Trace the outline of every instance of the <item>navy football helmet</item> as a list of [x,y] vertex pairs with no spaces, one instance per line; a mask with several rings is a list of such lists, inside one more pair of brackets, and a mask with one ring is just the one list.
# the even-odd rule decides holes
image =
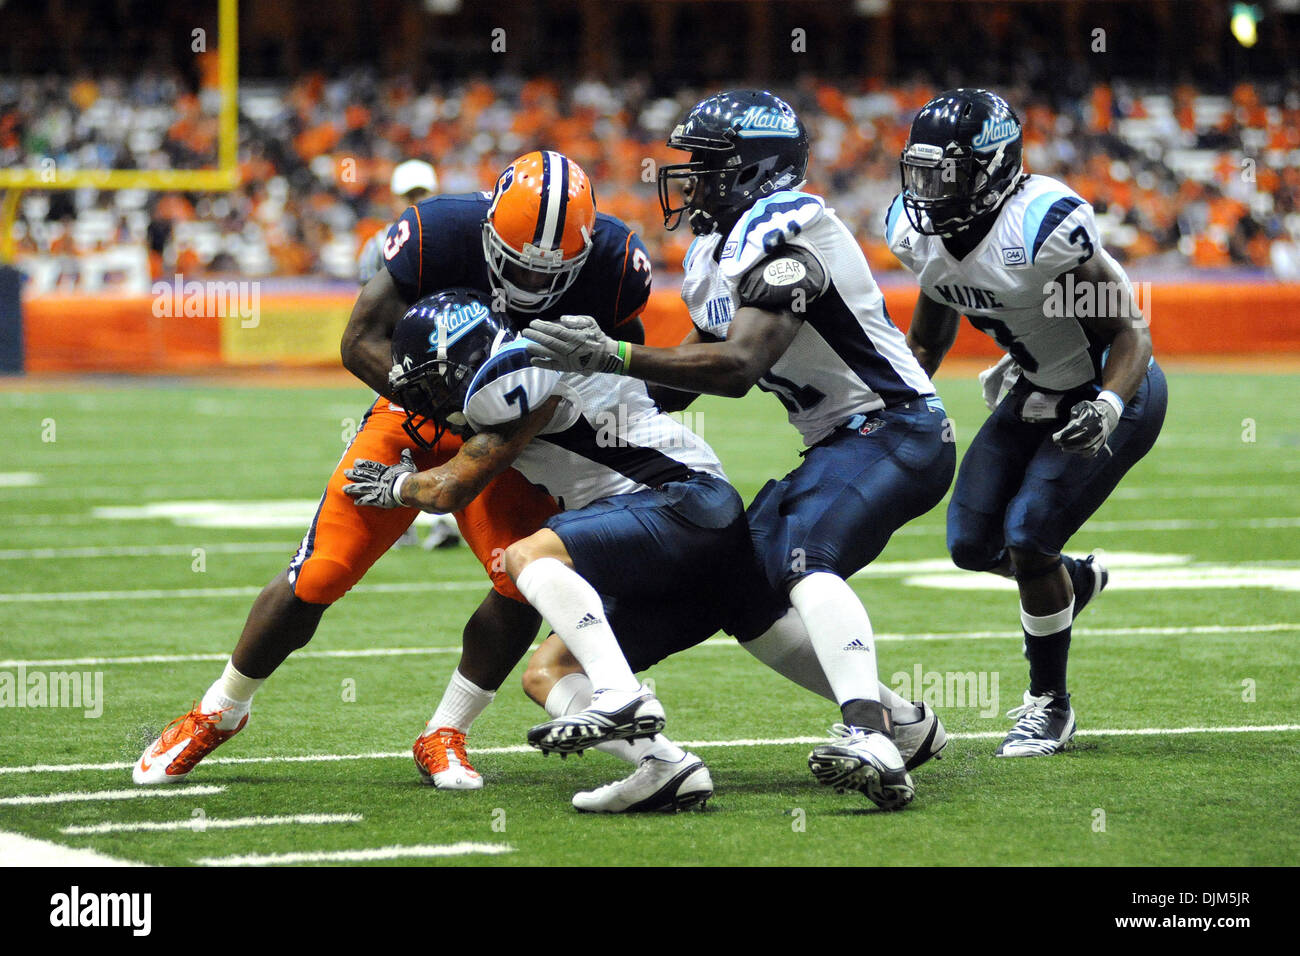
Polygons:
[[901,157],[902,204],[911,224],[918,232],[928,235],[952,235],[998,209],[1002,200],[1013,190],[1023,172],[1021,123],[1015,111],[999,95],[983,89],[954,89],[938,95],[923,106],[912,123],[907,143]]
[[[737,90],[718,93],[697,104],[666,140],[668,147],[690,152],[690,162],[662,166],[658,173],[659,198],[667,230],[676,229],[684,212],[694,234],[708,234],[758,200],[774,192],[799,186],[804,180],[809,158],[808,132],[787,102],[767,91]],[[673,206],[672,182],[685,179],[691,182],[689,196],[684,206]]]
[[[490,356],[494,345],[501,336],[512,336],[506,318],[490,310],[490,295],[475,289],[457,288],[434,293],[415,302],[396,325],[392,340],[393,367],[389,374],[392,393],[405,412],[404,430],[420,448],[432,449],[446,430],[464,436],[471,433],[463,413],[466,394],[474,374]],[[419,431],[430,422],[436,428],[432,440],[425,439]]]

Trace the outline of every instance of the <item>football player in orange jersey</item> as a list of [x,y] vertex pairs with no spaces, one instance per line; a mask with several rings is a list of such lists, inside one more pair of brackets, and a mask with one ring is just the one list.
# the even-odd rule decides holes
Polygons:
[[[611,335],[626,341],[643,341],[640,318],[651,284],[650,260],[640,239],[619,219],[596,211],[590,180],[578,165],[557,152],[537,151],[520,156],[503,171],[492,191],[432,196],[408,208],[389,230],[383,249],[384,268],[364,285],[341,342],[343,365],[379,394],[331,476],[315,516],[288,568],[270,581],[253,603],[241,636],[224,671],[192,709],[168,725],[135,765],[132,776],[138,785],[182,781],[200,760],[246,725],[254,693],[291,652],[310,642],[326,609],[355,585],[416,517],[416,509],[357,508],[344,493],[345,473],[357,459],[395,463],[408,448],[421,471],[447,463],[462,449],[473,456],[477,439],[436,433],[432,422],[407,423],[405,412],[394,403],[390,385],[392,329],[413,303],[431,292],[457,286],[492,291],[494,301],[520,328],[532,319],[574,314],[594,316]],[[463,537],[487,570],[494,586],[465,626],[461,658],[443,698],[412,749],[423,778],[439,788],[478,789],[483,783],[466,756],[465,734],[536,635],[540,620],[505,572],[502,557],[507,546],[537,531],[558,508],[549,495],[508,469],[456,517]]]

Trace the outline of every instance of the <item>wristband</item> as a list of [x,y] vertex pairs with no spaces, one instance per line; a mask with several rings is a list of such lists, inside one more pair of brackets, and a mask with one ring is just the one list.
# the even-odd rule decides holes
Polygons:
[[620,340],[617,345],[617,357],[620,365],[619,374],[627,374],[628,370],[629,354],[629,347],[627,342]]
[[399,506],[406,507],[410,507],[403,500],[400,493],[403,485],[412,473],[410,472],[404,472],[398,476],[394,482],[392,490],[392,494],[395,501]]
[[1104,390],[1099,393],[1097,400],[1105,402],[1115,410],[1117,417],[1121,417],[1125,408],[1125,404],[1118,394],[1110,390]]

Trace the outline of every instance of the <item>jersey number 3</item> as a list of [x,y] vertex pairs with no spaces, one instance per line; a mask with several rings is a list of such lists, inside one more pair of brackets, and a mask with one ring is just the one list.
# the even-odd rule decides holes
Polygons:
[[410,237],[411,233],[410,226],[407,220],[403,219],[398,222],[396,232],[385,240],[383,252],[386,260],[392,260]]

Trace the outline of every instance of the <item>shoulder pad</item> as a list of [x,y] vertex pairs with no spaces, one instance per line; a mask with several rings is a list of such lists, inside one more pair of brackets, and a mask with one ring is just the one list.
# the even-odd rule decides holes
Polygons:
[[1029,261],[1036,269],[1055,275],[1087,262],[1094,254],[1099,245],[1099,238],[1092,206],[1075,194],[1050,191],[1035,197],[1026,205],[1023,216],[1023,237]]
[[797,246],[787,246],[780,251],[756,263],[739,279],[738,290],[740,305],[775,311],[794,311],[796,303],[801,306],[813,301],[823,293],[827,285],[827,275],[818,258],[807,249]]
[[762,259],[778,251],[805,231],[826,213],[825,202],[819,197],[796,191],[781,191],[756,203],[741,219],[732,230],[723,247],[719,262],[724,275],[733,278],[741,276]]
[[523,341],[516,339],[499,349],[477,371],[466,393],[465,414],[471,426],[477,431],[519,420],[541,405],[554,391],[559,379],[557,371],[532,367]]
[[893,200],[887,209],[885,218],[884,237],[887,243],[892,243],[894,230],[900,220],[906,224],[908,220],[902,209],[902,196],[900,192]]

